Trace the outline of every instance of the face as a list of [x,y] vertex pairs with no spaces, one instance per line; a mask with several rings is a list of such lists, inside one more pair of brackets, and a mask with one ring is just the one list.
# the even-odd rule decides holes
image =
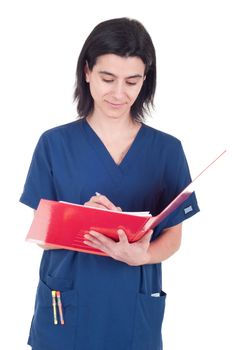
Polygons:
[[89,84],[91,94],[94,101],[94,106],[93,115],[102,115],[113,118],[128,117],[130,116],[131,107],[138,96],[145,78],[144,71],[145,73],[145,65],[139,57],[122,57],[112,54],[107,54],[98,57],[93,69],[91,70],[86,66],[85,68],[86,80]]

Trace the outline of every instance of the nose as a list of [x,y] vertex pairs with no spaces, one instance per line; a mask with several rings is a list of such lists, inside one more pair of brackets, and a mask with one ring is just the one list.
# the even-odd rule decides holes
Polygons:
[[115,99],[120,100],[124,97],[126,92],[125,90],[125,86],[124,82],[116,81],[113,87],[113,89],[112,94]]

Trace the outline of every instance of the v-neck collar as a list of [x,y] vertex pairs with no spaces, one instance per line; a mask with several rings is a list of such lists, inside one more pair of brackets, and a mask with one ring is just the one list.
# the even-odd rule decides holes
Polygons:
[[129,162],[132,157],[133,159],[138,150],[139,152],[139,147],[144,131],[144,126],[143,122],[128,150],[120,163],[118,164],[115,162],[110,153],[102,141],[87,121],[84,118],[83,123],[83,128],[90,144],[91,144],[98,156],[100,158],[112,168],[113,168],[117,171],[121,171],[122,169],[126,167],[127,163]]

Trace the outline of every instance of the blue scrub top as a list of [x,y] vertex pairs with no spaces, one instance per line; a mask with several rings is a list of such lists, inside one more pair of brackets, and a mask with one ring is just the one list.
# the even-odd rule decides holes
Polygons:
[[[166,294],[162,291],[161,264],[131,266],[107,257],[60,249],[44,251],[40,267],[40,278],[37,290],[35,308],[28,343],[36,350],[162,350],[161,328],[164,314]],[[129,150],[120,165],[116,164],[102,142],[84,118],[77,121],[51,129],[42,134],[35,149],[20,202],[36,209],[41,198],[60,201],[66,201],[83,204],[99,191],[124,211],[150,211],[153,215],[157,214],[189,184],[191,180],[188,165],[180,141],[172,136],[143,124]],[[186,201],[154,229],[153,240],[166,228],[176,225],[199,211],[195,195],[193,193]],[[61,294],[65,324],[54,325],[51,290],[59,290]],[[160,292],[160,297],[154,297],[150,294]]]

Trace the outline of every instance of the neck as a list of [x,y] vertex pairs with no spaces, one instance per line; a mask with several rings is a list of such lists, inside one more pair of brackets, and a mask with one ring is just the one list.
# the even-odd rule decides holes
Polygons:
[[116,118],[110,117],[98,117],[93,114],[87,117],[87,121],[92,128],[99,134],[103,136],[109,136],[113,138],[116,137],[121,136],[125,134],[128,134],[128,131],[134,130],[135,128],[139,128],[140,124],[136,121],[133,120],[131,116],[125,117]]

